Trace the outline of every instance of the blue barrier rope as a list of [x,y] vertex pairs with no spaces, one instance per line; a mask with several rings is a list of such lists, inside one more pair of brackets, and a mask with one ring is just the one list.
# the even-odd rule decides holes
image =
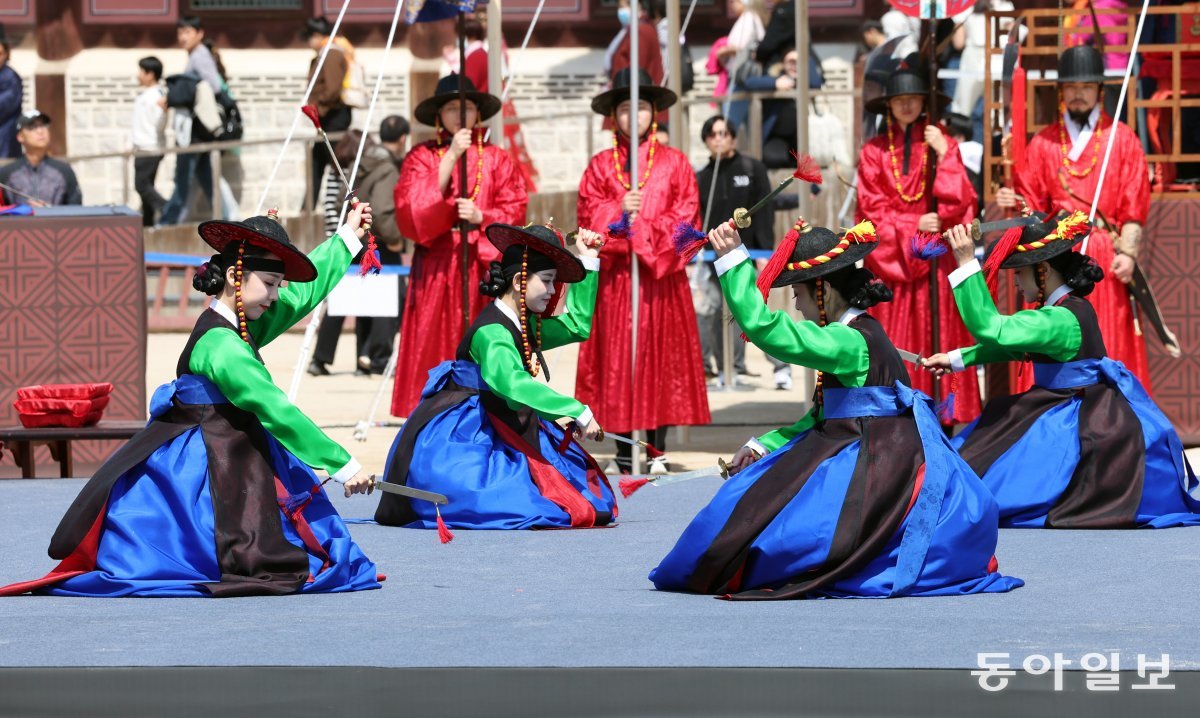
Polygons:
[[[205,256],[152,252],[145,252],[143,261],[148,264],[177,264],[199,266],[209,259]],[[379,274],[386,275],[409,276],[411,268],[407,266],[384,265]],[[346,271],[346,276],[357,276],[361,273],[357,266],[353,266]]]

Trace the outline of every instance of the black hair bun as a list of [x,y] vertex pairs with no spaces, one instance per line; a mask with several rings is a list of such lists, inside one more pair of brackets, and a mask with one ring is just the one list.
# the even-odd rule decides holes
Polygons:
[[1062,275],[1066,284],[1071,288],[1073,294],[1079,297],[1086,297],[1094,290],[1096,283],[1102,280],[1105,274],[1102,268],[1089,256],[1074,252],[1066,252],[1050,259],[1048,263]]
[[222,261],[222,255],[216,254],[211,257],[209,261],[199,267],[193,277],[192,284],[195,289],[209,296],[215,296],[221,293],[225,285],[225,269]]
[[894,296],[893,291],[885,284],[876,278],[870,270],[863,268],[848,268],[827,277],[831,286],[838,291],[851,307],[865,310],[879,303],[891,301]]
[[510,281],[505,275],[500,262],[494,261],[490,264],[488,272],[484,280],[480,282],[479,289],[483,295],[495,298],[502,297],[508,290],[510,285]]

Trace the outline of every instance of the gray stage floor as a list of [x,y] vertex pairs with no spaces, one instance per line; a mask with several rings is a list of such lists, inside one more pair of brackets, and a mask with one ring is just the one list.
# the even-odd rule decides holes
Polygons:
[[[458,532],[453,544],[440,545],[434,532],[353,525],[354,536],[389,577],[382,590],[339,595],[228,599],[80,599],[29,597],[0,599],[0,666],[354,665],[388,667],[502,666],[633,666],[974,668],[978,652],[1007,652],[1016,664],[1026,655],[1061,653],[1076,665],[1085,652],[1120,652],[1124,669],[1132,669],[1137,654],[1171,654],[1172,670],[1200,669],[1200,632],[1195,628],[1195,601],[1200,592],[1200,529],[1114,532],[1002,531],[998,554],[1002,571],[1024,578],[1028,585],[1009,594],[943,598],[732,603],[705,597],[655,592],[645,577],[718,485],[713,479],[667,487],[648,487],[622,503],[620,526],[604,530],[529,532]],[[53,528],[83,481],[75,480],[0,481],[0,584],[43,576],[54,564],[44,553]],[[371,516],[377,498],[335,499],[345,517]]]

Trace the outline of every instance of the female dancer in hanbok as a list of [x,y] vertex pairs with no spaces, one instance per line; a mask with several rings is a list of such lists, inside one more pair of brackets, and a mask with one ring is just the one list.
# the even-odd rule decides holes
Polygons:
[[[891,296],[891,290],[855,264],[876,247],[874,226],[865,221],[842,236],[799,220],[781,244],[756,284],[753,266],[736,233],[727,223],[709,233],[725,298],[748,339],[773,357],[821,371],[813,410],[796,424],[750,441],[734,457],[736,472],[692,521],[669,554],[649,576],[658,589],[722,595],[739,600],[795,599],[809,597],[887,597],[947,595],[1009,591],[1024,582],[998,573],[994,553],[998,535],[996,502],[942,434],[928,398],[911,388],[904,363],[880,325],[866,310]],[[796,322],[782,312],[769,312],[763,299],[771,287],[793,286],[797,307],[809,320]]]
[[[989,362],[1033,360],[1034,386],[1024,393],[990,399],[980,419],[961,432],[953,442],[999,501],[1001,526],[1078,529],[1119,529],[1200,524],[1200,490],[1175,429],[1124,365],[1107,357],[1094,306],[1085,298],[1105,274],[1090,257],[1070,250],[1091,230],[1085,216],[1081,212],[1022,229],[1014,228],[992,247],[981,273],[967,226],[955,226],[947,234],[959,268],[949,276],[962,319],[979,344],[929,357],[924,364],[938,375]],[[999,314],[987,287],[1001,268],[1017,269],[1017,281],[1025,300],[1042,306],[1006,317]]]
[[[609,525],[618,515],[614,494],[598,464],[574,439],[604,436],[589,407],[535,380],[539,373],[550,379],[541,351],[584,340],[589,336],[598,283],[600,235],[581,228],[575,242],[582,261],[567,251],[559,232],[548,226],[519,227],[494,223],[485,230],[488,239],[502,255],[480,287],[482,293],[497,299],[482,311],[459,345],[455,361],[446,361],[431,371],[419,405],[397,437],[389,455],[386,481],[446,495],[448,506],[438,514],[437,509],[390,494],[383,494],[375,518],[381,524],[433,529],[441,518],[448,527],[480,529],[572,528]],[[564,284],[571,284],[564,314],[552,316]],[[567,417],[573,424],[565,431],[553,421]]]
[[355,206],[338,233],[306,256],[292,244],[274,211],[239,222],[211,221],[200,224],[199,235],[218,252],[195,274],[194,287],[215,298],[198,320],[179,360],[176,380],[158,388],[151,399],[149,425],[112,456],[86,484],[61,521],[51,541],[49,555],[63,562],[44,578],[0,589],[0,596],[35,592],[66,596],[240,596],[349,591],[381,587],[375,566],[354,542],[310,466],[322,469],[344,486],[346,496],[372,490],[374,481],[344,449],[330,439],[275,386],[258,351],[310,313],[333,289],[359,251],[371,210],[365,203]]

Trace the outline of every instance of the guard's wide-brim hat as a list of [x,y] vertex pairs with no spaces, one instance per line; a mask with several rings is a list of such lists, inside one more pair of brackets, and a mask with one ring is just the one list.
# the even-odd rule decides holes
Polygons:
[[[1066,239],[1055,239],[1045,243],[1043,247],[1028,249],[1024,251],[1014,251],[999,265],[1003,269],[1016,269],[1027,266],[1032,266],[1069,251],[1090,234],[1086,231]],[[1043,239],[1056,231],[1059,220],[1064,218],[1069,214],[1064,211],[1053,217],[1048,217],[1043,213],[1035,213],[1043,222],[1025,227],[1021,233],[1020,245],[1027,245]],[[985,257],[985,264],[1004,237],[993,242],[988,248]]]
[[[854,265],[878,246],[878,242],[851,242],[843,252],[829,261],[806,269],[789,270],[785,268],[772,283],[773,289],[814,280]],[[800,235],[788,263],[808,261],[825,254],[836,247],[841,241],[842,237],[830,229],[822,227],[814,227]]]
[[1090,46],[1080,45],[1069,49],[1063,52],[1058,61],[1056,82],[1060,84],[1071,83],[1101,83],[1105,81],[1104,71],[1105,71],[1103,58],[1099,51]]
[[485,233],[489,241],[503,254],[508,248],[518,245],[525,245],[533,252],[543,255],[552,261],[557,271],[556,281],[567,283],[579,282],[585,277],[586,271],[581,261],[567,250],[559,233],[549,227],[542,225],[531,225],[526,227],[497,223],[486,226]]
[[221,254],[234,242],[243,242],[265,250],[280,260],[284,266],[284,278],[289,281],[300,282],[312,282],[318,275],[317,269],[305,254],[291,242],[286,231],[278,221],[268,216],[255,216],[242,221],[232,221],[214,220],[201,223],[198,229],[199,237]]
[[[927,79],[918,72],[910,69],[902,69],[891,75],[885,84],[884,94],[867,102],[864,108],[868,111],[877,114],[886,114],[888,110],[888,103],[892,98],[909,95],[917,95],[928,99],[930,95],[930,89]],[[950,97],[938,91],[935,96],[936,102],[935,114],[939,117],[950,103]]]
[[[451,74],[438,80],[434,95],[421,102],[414,111],[413,116],[421,123],[431,127],[436,125],[438,114],[445,104],[459,99],[459,74]],[[464,90],[463,97],[476,105],[480,122],[489,119],[501,109],[502,104],[499,98],[488,93],[480,92],[469,78],[462,76]]]
[[[610,89],[597,95],[591,103],[592,110],[598,114],[608,116],[623,102],[631,98],[632,72],[628,67],[618,72],[614,78]],[[644,70],[638,69],[638,86],[639,100],[644,100],[652,104],[657,112],[674,105],[679,97],[669,89],[655,84]]]

